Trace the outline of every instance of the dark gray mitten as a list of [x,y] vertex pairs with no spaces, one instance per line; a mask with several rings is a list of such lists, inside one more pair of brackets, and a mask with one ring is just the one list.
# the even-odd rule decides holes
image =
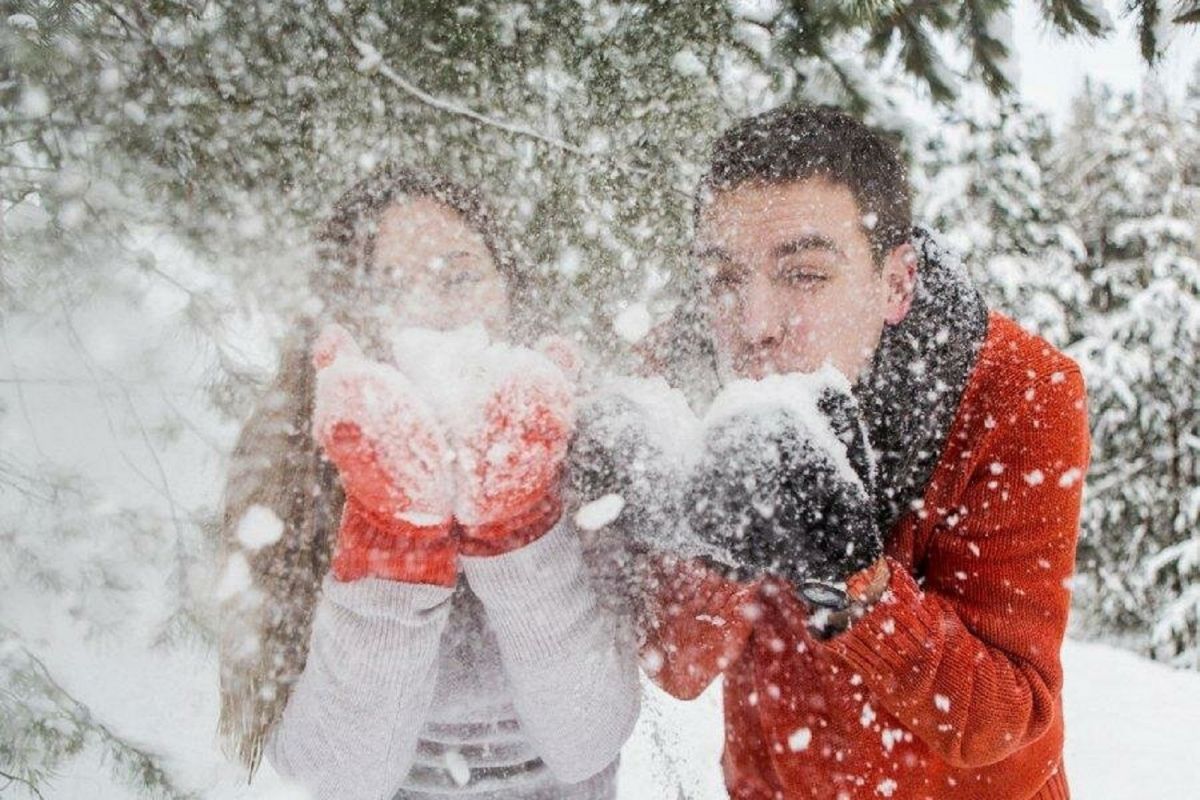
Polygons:
[[[681,540],[687,529],[681,522],[679,499],[683,477],[682,454],[695,436],[696,419],[681,396],[668,389],[665,382],[628,379],[586,400],[579,411],[567,464],[570,499],[595,583],[601,597],[618,612],[640,614],[647,606],[644,595],[656,585],[649,552],[691,555]],[[619,498],[619,511],[611,517],[613,496]]]
[[815,405],[816,419],[805,419],[802,405],[775,404],[752,407],[726,416],[707,428],[702,450],[684,492],[685,513],[694,534],[725,554],[720,560],[732,575],[743,580],[771,573],[787,580],[819,604],[823,585],[832,589],[855,573],[877,561],[882,552],[882,540],[876,524],[872,498],[873,466],[865,428],[851,394],[829,386],[823,387]]
[[695,436],[695,418],[683,397],[660,381],[628,379],[588,399],[580,410],[568,462],[570,491],[578,505],[584,505],[611,494],[621,497],[621,511],[605,527],[629,543],[661,550],[675,549],[681,529],[679,499],[683,473],[683,454]]

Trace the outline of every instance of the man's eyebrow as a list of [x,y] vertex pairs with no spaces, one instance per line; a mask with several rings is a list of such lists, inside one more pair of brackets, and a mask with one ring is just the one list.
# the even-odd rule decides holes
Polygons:
[[445,260],[454,260],[474,256],[473,252],[466,250],[458,250],[447,253],[443,257]]
[[846,253],[831,239],[821,234],[807,234],[776,246],[773,251],[774,257],[778,258],[808,250],[823,250],[844,257]]
[[704,245],[691,248],[691,253],[692,257],[698,260],[714,260],[722,262],[729,263],[733,261],[732,256],[726,251],[718,246],[712,245]]

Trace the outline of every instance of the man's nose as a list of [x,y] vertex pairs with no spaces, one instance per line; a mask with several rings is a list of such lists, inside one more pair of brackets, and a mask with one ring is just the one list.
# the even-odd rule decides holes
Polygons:
[[743,335],[747,342],[756,345],[766,345],[775,343],[782,338],[783,334],[786,311],[779,295],[766,280],[757,279],[751,281],[745,291],[743,298]]

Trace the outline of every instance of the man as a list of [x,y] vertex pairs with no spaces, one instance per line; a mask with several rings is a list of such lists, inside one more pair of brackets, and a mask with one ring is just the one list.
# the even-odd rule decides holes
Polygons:
[[[656,682],[678,698],[693,698],[724,674],[725,778],[733,798],[1065,798],[1060,650],[1066,624],[1084,475],[1089,458],[1085,389],[1078,366],[1043,340],[983,304],[962,268],[924,232],[912,229],[908,175],[890,143],[846,114],[826,108],[789,107],[747,119],[721,136],[697,201],[695,254],[705,282],[712,343],[722,380],[809,372],[830,363],[849,379],[875,455],[875,470],[858,468],[864,492],[829,492],[846,481],[805,440],[800,420],[770,447],[791,473],[769,483],[775,500],[800,510],[783,523],[774,509],[743,501],[736,570],[721,570],[690,560],[666,561],[644,659]],[[715,543],[732,534],[720,515],[697,513],[695,508],[734,503],[747,481],[721,456],[696,472],[684,508],[696,535]],[[833,594],[811,591],[803,564],[841,564],[821,578]]]

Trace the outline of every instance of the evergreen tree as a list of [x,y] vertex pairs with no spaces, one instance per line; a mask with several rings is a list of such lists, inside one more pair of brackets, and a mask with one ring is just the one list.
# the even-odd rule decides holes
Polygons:
[[[1179,165],[1162,207],[1169,215],[1163,221],[1162,270],[1172,272],[1174,280],[1162,287],[1154,300],[1169,309],[1170,328],[1159,336],[1175,336],[1175,358],[1160,366],[1161,373],[1175,370],[1168,378],[1178,389],[1178,416],[1166,425],[1172,441],[1162,454],[1169,489],[1179,493],[1169,511],[1172,534],[1169,544],[1148,560],[1145,574],[1158,594],[1151,643],[1155,655],[1182,666],[1200,670],[1200,466],[1197,459],[1200,407],[1195,395],[1195,381],[1200,378],[1200,225],[1196,222],[1200,217],[1200,65],[1187,91],[1183,112],[1176,125]],[[1187,398],[1187,380],[1192,382],[1191,399]]]
[[[683,230],[696,167],[713,132],[735,115],[786,98],[832,101],[887,120],[897,110],[870,73],[909,74],[937,100],[950,101],[965,82],[979,82],[998,93],[1011,89],[1007,0],[736,4],[715,0],[697,3],[439,2],[339,0],[322,4],[229,0],[143,3],[18,0],[7,5],[0,41],[8,57],[0,67],[0,105],[16,112],[0,115],[5,203],[35,196],[60,227],[75,228],[86,214],[112,212],[144,192],[156,200],[174,230],[188,230],[229,251],[272,250],[323,208],[333,191],[381,159],[403,157],[487,186],[522,232],[534,264],[561,265],[585,282],[639,281],[646,252],[661,260],[679,256],[678,236],[646,241],[647,232]],[[1042,7],[1049,22],[1062,32],[1103,34],[1110,24],[1089,2],[1053,0]],[[946,64],[956,38],[969,55],[968,75],[958,76]],[[66,181],[43,179],[71,166],[87,173]]]
[[1179,598],[1189,595],[1190,565],[1184,542],[1194,535],[1197,513],[1195,488],[1200,479],[1194,444],[1200,431],[1194,387],[1200,379],[1200,261],[1197,250],[1196,187],[1187,184],[1185,122],[1152,84],[1141,95],[1106,104],[1098,115],[1089,115],[1079,124],[1101,133],[1084,154],[1075,153],[1068,163],[1088,168],[1082,175],[1063,174],[1068,186],[1102,187],[1104,202],[1079,210],[1081,226],[1089,222],[1087,276],[1096,289],[1087,334],[1072,352],[1084,363],[1090,389],[1093,443],[1093,459],[1080,558],[1081,570],[1089,580],[1087,605],[1109,624],[1151,631],[1152,652],[1191,659],[1195,652],[1195,624],[1180,626]]
[[99,747],[110,763],[112,772],[126,784],[136,788],[144,797],[177,800],[196,797],[177,786],[151,753],[113,732],[95,718],[88,709],[56,683],[44,663],[24,647],[13,633],[0,626],[0,680],[6,688],[0,694],[0,712],[5,720],[0,732],[0,776],[5,782],[0,788],[21,787],[40,798],[39,786],[45,785],[65,760],[78,755],[88,746]]
[[1051,184],[1050,166],[1053,140],[1046,117],[1029,111],[1010,99],[997,104],[987,104],[969,113],[945,114],[935,137],[927,143],[920,158],[927,182],[920,193],[920,217],[946,233],[967,256],[966,261],[991,304],[1062,347],[1079,338],[1087,298],[1086,286],[1075,265],[1083,258],[1084,247]]

